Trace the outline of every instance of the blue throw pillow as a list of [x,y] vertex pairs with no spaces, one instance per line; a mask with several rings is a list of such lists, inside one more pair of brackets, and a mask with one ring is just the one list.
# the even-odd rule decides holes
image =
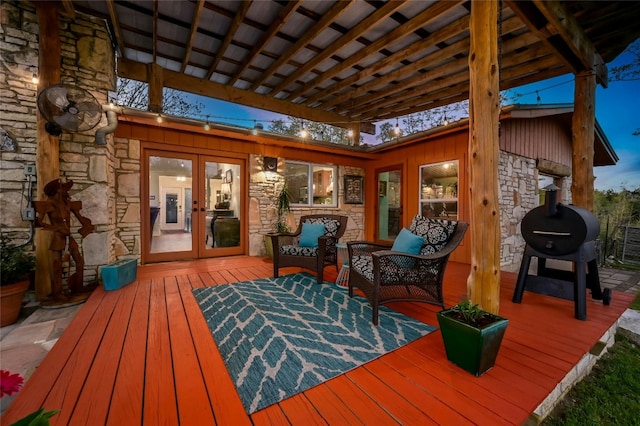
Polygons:
[[403,228],[395,239],[391,250],[415,255],[419,254],[423,244],[424,244],[424,239],[420,236],[414,234],[405,228]]
[[[415,234],[405,228],[403,228],[395,239],[392,247],[392,251],[400,252],[415,255],[419,254],[424,242],[423,237]],[[396,257],[391,260],[401,268],[413,268],[415,265],[415,259],[403,258]]]
[[318,247],[318,238],[324,235],[325,231],[325,225],[318,223],[314,224],[305,222],[302,226],[302,229],[299,242],[299,247]]

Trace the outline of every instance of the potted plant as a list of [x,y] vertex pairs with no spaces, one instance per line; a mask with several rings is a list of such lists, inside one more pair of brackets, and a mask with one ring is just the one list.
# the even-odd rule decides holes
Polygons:
[[455,306],[437,313],[437,317],[441,332],[448,360],[453,363],[476,376],[480,376],[493,367],[504,335],[508,324],[508,320],[480,309],[477,304],[473,304],[467,299]]
[[[290,228],[287,224],[287,216],[291,210],[291,195],[285,182],[275,201],[277,218],[273,228],[275,233],[289,232]],[[265,237],[265,245],[267,253],[273,259],[273,250],[270,236],[268,233]]]
[[12,324],[17,321],[20,311],[24,294],[29,289],[31,274],[35,267],[35,257],[26,250],[26,245],[22,245],[18,246],[11,244],[10,239],[5,235],[0,235],[0,252],[1,258],[0,269],[0,326],[4,326]]

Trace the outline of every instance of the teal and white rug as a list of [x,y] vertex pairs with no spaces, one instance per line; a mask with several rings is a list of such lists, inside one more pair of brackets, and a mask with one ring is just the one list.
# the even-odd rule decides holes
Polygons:
[[195,289],[193,291],[246,409],[249,414],[324,382],[430,333],[437,328],[425,324],[385,307],[380,307],[380,319],[377,327],[371,323],[371,305],[362,297],[350,298],[344,289],[330,284],[317,285],[315,276],[305,273]]

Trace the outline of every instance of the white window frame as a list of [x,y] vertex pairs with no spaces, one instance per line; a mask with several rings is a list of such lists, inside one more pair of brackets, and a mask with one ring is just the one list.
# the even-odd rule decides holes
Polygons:
[[[298,203],[292,202],[291,205],[297,207],[306,207],[310,208],[319,207],[337,207],[338,195],[338,170],[337,166],[325,164],[303,162],[297,161],[287,161],[285,163],[285,183],[286,181],[286,166],[289,164],[294,164],[298,166],[304,165],[308,167],[307,172],[307,188],[308,194],[307,203]],[[329,204],[314,204],[314,193],[320,192],[320,188],[314,188],[314,173],[316,168],[329,169],[331,170],[331,182],[326,186],[332,186],[331,203]],[[290,191],[299,190],[296,188],[289,188]]]

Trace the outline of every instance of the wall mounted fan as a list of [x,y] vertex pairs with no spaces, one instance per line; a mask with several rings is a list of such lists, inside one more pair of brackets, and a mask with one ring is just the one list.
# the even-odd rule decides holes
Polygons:
[[38,96],[37,104],[40,111],[48,122],[45,126],[46,131],[55,136],[59,136],[63,130],[74,133],[87,131],[93,128],[100,122],[103,111],[102,107],[94,96],[89,92],[81,88],[75,86],[62,84],[57,84],[44,89]]

